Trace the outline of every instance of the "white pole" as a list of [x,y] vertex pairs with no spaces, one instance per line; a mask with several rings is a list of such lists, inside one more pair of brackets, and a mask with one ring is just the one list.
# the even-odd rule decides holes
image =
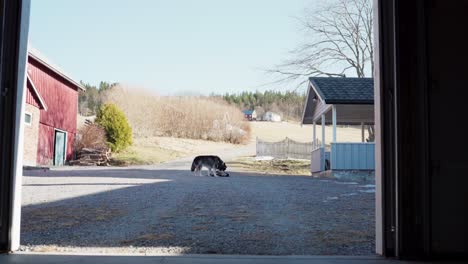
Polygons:
[[[10,216],[9,231],[10,235],[9,240],[9,251],[15,251],[19,249],[20,245],[20,238],[22,193],[23,159],[24,135],[24,122],[26,95],[26,90],[27,60],[28,56],[27,49],[29,34],[29,32],[31,1],[28,0],[20,2],[21,7],[20,22],[18,40],[19,51],[18,52],[18,62],[16,70],[17,76],[16,83],[9,84],[16,86],[17,91],[15,115],[15,121],[17,125],[14,132],[15,134],[15,142],[11,143],[14,145],[13,170],[12,169],[13,178],[10,187],[12,191],[10,194],[12,199]],[[6,213],[1,217],[6,218]]]
[[317,144],[316,139],[317,138],[316,135],[316,123],[317,122],[313,121],[313,146],[315,150]]
[[332,116],[333,132],[333,141],[331,142],[336,142],[337,138],[337,133],[336,129],[337,123],[337,119],[336,106],[334,105],[332,105]]
[[322,133],[322,144],[321,144],[324,149],[325,147],[325,117],[324,113],[321,117]]
[[321,163],[322,171],[326,170],[325,169],[325,117],[324,113],[321,117],[322,133],[322,142],[321,147],[322,145],[321,154]]
[[361,122],[361,132],[362,142],[365,142],[365,133],[364,126],[364,122]]

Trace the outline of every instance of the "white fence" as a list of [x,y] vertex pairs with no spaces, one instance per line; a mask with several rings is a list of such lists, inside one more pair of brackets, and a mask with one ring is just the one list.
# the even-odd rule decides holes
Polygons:
[[[313,142],[298,142],[288,138],[278,142],[272,142],[264,141],[258,138],[257,137],[256,144],[256,156],[270,156],[275,158],[284,159],[290,158],[297,159],[305,159],[310,160],[312,151],[314,150],[314,146]],[[317,145],[320,146],[320,142],[317,141]]]

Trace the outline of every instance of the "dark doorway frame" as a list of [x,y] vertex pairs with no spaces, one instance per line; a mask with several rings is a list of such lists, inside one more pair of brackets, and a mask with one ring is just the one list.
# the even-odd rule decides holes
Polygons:
[[[432,5],[433,1],[374,0],[376,57],[375,87],[376,132],[376,225],[376,252],[387,257],[397,257],[403,259],[435,257],[431,251],[431,166],[429,149],[428,114],[428,90],[431,85],[428,77],[427,20],[427,9]],[[24,72],[25,62],[30,0],[0,0],[1,23],[0,64],[0,111],[0,192],[0,249],[4,251],[15,249],[19,244],[19,196],[21,192],[21,162],[17,158],[22,150],[21,128],[22,112],[21,107],[22,89],[24,85]]]
[[[396,165],[392,163],[387,163],[381,162],[379,167],[383,173],[377,173],[377,177],[381,177],[386,181],[378,180],[378,197],[376,205],[377,215],[377,243],[376,253],[389,257],[395,255],[395,239],[394,235],[395,227],[395,203],[394,199],[395,187],[393,179],[393,171]],[[6,180],[2,188],[8,188],[10,192],[2,200],[2,207],[8,210],[6,215],[14,215],[15,209],[19,211],[20,205],[14,203],[19,201],[20,190],[20,186],[12,184],[19,174],[15,174],[12,170],[18,171],[22,168],[21,161],[13,159],[18,152],[12,151],[15,147],[22,148],[22,142],[14,138],[12,132],[16,132],[16,136],[20,138],[21,130],[21,125],[12,130],[8,131],[10,136],[9,144],[5,140],[1,146],[9,146],[9,148],[2,148],[2,155],[8,156],[10,160],[2,166],[2,178]],[[394,152],[394,136],[393,131],[394,123],[385,121],[392,120],[386,117],[394,111],[394,105],[388,103],[385,99],[386,92],[379,93],[384,89],[381,87],[389,88],[394,87],[389,83],[384,82],[390,80],[387,75],[382,75],[380,79],[384,81],[382,87],[378,79],[376,82],[376,93],[383,95],[381,101],[377,95],[376,106],[377,114],[381,119],[376,121],[382,122],[381,128],[392,132],[380,135],[381,141],[378,138],[376,142],[388,147],[382,147],[381,151],[382,155],[377,154],[380,161],[387,160],[393,160]],[[9,27],[16,35],[15,39],[19,39],[19,34],[23,31],[27,31],[27,25],[22,27],[20,22],[27,23],[30,5],[30,0],[25,0],[17,2],[10,0],[0,0],[2,5],[13,6],[15,8],[4,10],[14,20],[16,17],[16,24]],[[11,217],[8,221],[8,232],[2,232],[3,236],[3,244],[2,250],[15,250],[19,245],[19,215],[17,218]],[[379,0],[375,0],[375,13],[378,18],[376,25],[376,31],[383,31],[382,34],[376,34],[376,43],[381,43],[381,39],[388,36],[385,34],[390,33],[391,29],[381,27],[379,22],[383,19],[389,19],[389,13],[384,11]],[[21,50],[19,43],[15,42],[16,46],[12,44],[16,49],[16,56],[10,57],[10,61],[5,60],[5,64],[10,63],[18,64],[22,55],[27,49]],[[15,98],[11,97],[10,108],[11,113],[19,110],[13,107],[19,102],[13,100],[22,97],[22,87],[18,81],[17,89],[15,89]],[[24,73],[19,71],[10,73],[12,78],[24,79]],[[3,127],[8,127],[8,124],[15,125],[15,119],[2,120]],[[389,54],[379,54],[381,61],[386,61]],[[379,46],[381,50],[389,50],[387,46]],[[380,72],[385,73],[389,70],[383,67]],[[382,1],[385,5],[391,2]]]

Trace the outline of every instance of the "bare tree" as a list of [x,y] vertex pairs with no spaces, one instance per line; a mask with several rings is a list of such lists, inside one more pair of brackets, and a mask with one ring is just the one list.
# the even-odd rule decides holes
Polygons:
[[363,77],[373,73],[374,64],[373,61],[373,13],[371,0],[337,0],[330,3],[326,7],[313,11],[306,11],[305,18],[299,20],[310,38],[307,42],[291,52],[291,58],[285,61],[273,69],[267,71],[269,72],[278,75],[278,82],[301,81],[300,85],[307,81],[307,77],[316,76],[345,77],[348,72],[358,77]]

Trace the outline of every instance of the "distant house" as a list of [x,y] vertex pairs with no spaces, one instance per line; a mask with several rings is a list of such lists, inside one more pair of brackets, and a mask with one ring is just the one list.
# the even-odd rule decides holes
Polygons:
[[243,110],[244,118],[250,121],[255,120],[257,119],[257,115],[255,110]]
[[64,164],[68,160],[72,159],[74,149],[73,149],[77,126],[78,94],[79,90],[84,90],[83,86],[72,79],[62,71],[51,63],[36,50],[30,49],[28,53],[26,95],[25,115],[24,119],[25,125],[24,138],[24,165],[30,166],[41,165],[54,165],[59,166]]
[[277,122],[281,122],[281,116],[279,114],[269,111],[265,113],[262,119],[264,121]]

